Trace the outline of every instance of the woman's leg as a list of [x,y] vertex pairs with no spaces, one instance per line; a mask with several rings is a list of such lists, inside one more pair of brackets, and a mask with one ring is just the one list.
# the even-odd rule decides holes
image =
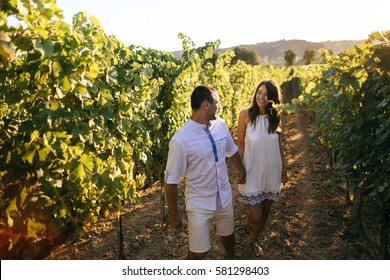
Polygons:
[[[250,241],[251,244],[256,244],[257,242],[258,236],[265,226],[268,219],[270,210],[273,202],[273,200],[266,200],[261,203],[262,204],[249,205],[248,214],[248,219],[251,224]],[[261,252],[260,253],[261,248],[260,248],[255,249],[260,252],[254,253],[258,256]]]

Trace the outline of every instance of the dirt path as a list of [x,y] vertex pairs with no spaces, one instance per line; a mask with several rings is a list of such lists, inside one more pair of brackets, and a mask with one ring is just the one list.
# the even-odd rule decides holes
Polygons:
[[[362,232],[356,229],[351,221],[351,206],[345,203],[343,189],[333,184],[335,178],[328,169],[324,151],[317,145],[309,141],[310,128],[305,124],[304,117],[297,112],[286,117],[284,123],[285,136],[283,140],[288,166],[288,173],[289,179],[285,189],[285,198],[273,204],[268,222],[260,237],[260,241],[265,253],[263,259],[279,260],[294,259],[330,259],[334,260],[345,259],[379,259],[379,251],[367,241]],[[162,225],[161,220],[160,186],[156,185],[141,193],[143,200],[143,205],[132,205],[125,208],[123,219],[124,233],[124,254],[126,259],[185,259],[187,252],[188,241],[186,227],[179,231],[174,230]],[[79,233],[65,243],[55,248],[46,259],[118,259],[118,251],[115,219],[110,217],[98,223],[94,227],[89,233]],[[237,244],[237,259],[254,259],[247,248],[247,237],[242,227],[242,220],[246,211],[245,206],[237,202],[237,196],[236,185],[233,184],[233,200],[235,212],[235,224]],[[223,259],[223,250],[221,244],[212,226],[212,247],[206,259]],[[180,199],[181,210],[184,215],[183,187],[181,188]],[[235,175],[231,173],[231,179]]]

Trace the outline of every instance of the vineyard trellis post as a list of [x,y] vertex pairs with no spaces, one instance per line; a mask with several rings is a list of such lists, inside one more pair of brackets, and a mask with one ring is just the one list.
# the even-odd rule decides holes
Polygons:
[[117,227],[117,236],[118,254],[118,258],[119,260],[123,260],[125,259],[124,252],[124,243],[123,224],[122,207],[122,203],[123,202],[119,203],[117,213],[116,211]]

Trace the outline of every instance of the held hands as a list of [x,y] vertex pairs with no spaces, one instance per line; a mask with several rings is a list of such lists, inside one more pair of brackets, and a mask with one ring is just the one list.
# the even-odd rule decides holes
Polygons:
[[240,168],[238,174],[239,172],[237,179],[237,184],[245,184],[246,180],[246,172],[245,168]]
[[238,175],[236,181],[237,184],[244,184],[246,181],[246,170],[244,166],[238,151],[231,157],[231,158],[233,162],[237,169]]

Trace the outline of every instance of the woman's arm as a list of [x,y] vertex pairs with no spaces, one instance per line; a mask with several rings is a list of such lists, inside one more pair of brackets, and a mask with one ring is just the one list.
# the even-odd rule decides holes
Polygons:
[[279,146],[280,152],[282,163],[282,182],[284,185],[287,181],[287,161],[286,161],[283,147],[281,137],[282,137],[282,133],[279,133]]
[[238,140],[237,141],[238,151],[241,158],[242,160],[244,156],[245,144],[245,142],[246,130],[248,122],[249,117],[248,114],[248,110],[246,109],[247,110],[242,110],[240,113],[238,121],[238,127],[237,136]]

